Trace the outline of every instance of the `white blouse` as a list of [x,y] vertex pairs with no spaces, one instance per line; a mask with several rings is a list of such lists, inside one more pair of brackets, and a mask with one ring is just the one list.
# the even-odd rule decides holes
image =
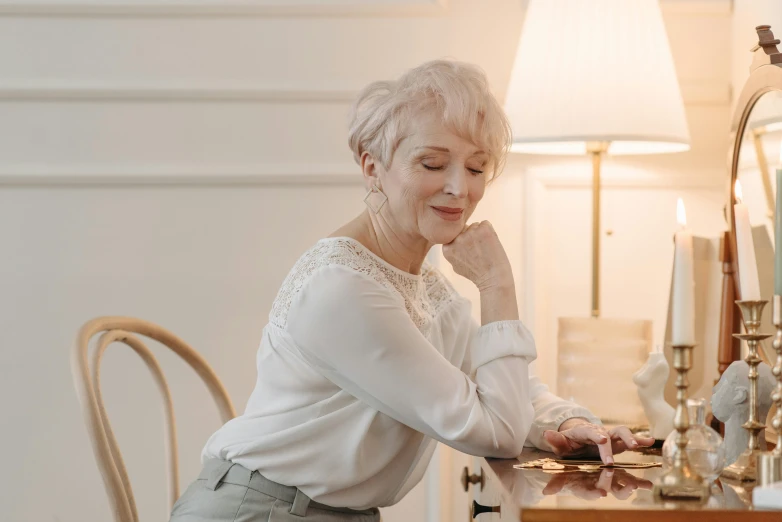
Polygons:
[[394,505],[422,479],[437,440],[467,454],[491,457],[517,457],[525,443],[547,449],[542,431],[556,428],[569,417],[581,417],[600,423],[588,410],[552,395],[537,377],[529,377],[529,364],[537,357],[532,337],[520,321],[501,321],[478,327],[471,317],[471,306],[435,268],[425,264],[419,276],[395,268],[351,238],[324,238],[301,257],[285,280],[274,303],[257,355],[258,380],[243,415],[226,423],[207,441],[202,458],[216,457],[236,462],[278,483],[297,487],[315,501],[333,506],[361,509]]

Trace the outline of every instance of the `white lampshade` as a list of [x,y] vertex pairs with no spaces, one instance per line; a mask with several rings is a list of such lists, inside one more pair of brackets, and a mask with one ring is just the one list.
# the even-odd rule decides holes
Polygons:
[[690,139],[681,96],[658,0],[530,0],[508,89],[505,107],[513,130],[512,151],[543,154],[585,154],[587,142],[610,142],[608,154],[640,154],[688,151]]

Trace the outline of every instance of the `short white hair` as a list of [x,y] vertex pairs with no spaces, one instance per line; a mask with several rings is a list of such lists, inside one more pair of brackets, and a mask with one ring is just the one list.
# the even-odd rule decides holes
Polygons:
[[478,146],[490,156],[493,172],[489,180],[494,179],[502,171],[512,140],[510,124],[502,108],[491,92],[485,72],[476,65],[452,60],[432,60],[408,71],[396,81],[379,81],[371,83],[359,93],[350,111],[348,143],[358,164],[362,155],[366,150],[386,168],[390,167],[392,158],[407,129],[408,121],[423,110],[434,108],[442,115],[444,124],[456,134]]

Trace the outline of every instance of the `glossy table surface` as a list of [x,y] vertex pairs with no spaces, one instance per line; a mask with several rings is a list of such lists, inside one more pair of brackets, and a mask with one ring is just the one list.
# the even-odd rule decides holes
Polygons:
[[[553,458],[552,454],[529,448],[517,459],[492,459],[474,458],[472,472],[476,481],[483,472],[483,487],[478,483],[469,486],[472,492],[471,513],[476,521],[495,522],[511,520],[535,521],[576,520],[580,522],[624,520],[633,521],[724,521],[749,520],[782,522],[782,511],[755,511],[751,505],[751,486],[717,480],[711,487],[712,495],[704,504],[689,502],[656,502],[652,493],[653,482],[663,471],[661,467],[642,469],[605,469],[594,472],[583,471],[552,473],[539,469],[514,469],[514,464],[546,457]],[[626,452],[617,456],[617,462],[661,462],[659,455]]]

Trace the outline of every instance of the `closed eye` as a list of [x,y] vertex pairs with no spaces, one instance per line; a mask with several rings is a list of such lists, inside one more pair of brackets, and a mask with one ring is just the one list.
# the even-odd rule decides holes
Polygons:
[[[438,171],[443,169],[442,165],[437,167],[424,164],[422,164],[427,170],[434,171]],[[484,171],[475,169],[470,169],[468,168],[469,171],[476,175],[480,175],[484,173]]]

